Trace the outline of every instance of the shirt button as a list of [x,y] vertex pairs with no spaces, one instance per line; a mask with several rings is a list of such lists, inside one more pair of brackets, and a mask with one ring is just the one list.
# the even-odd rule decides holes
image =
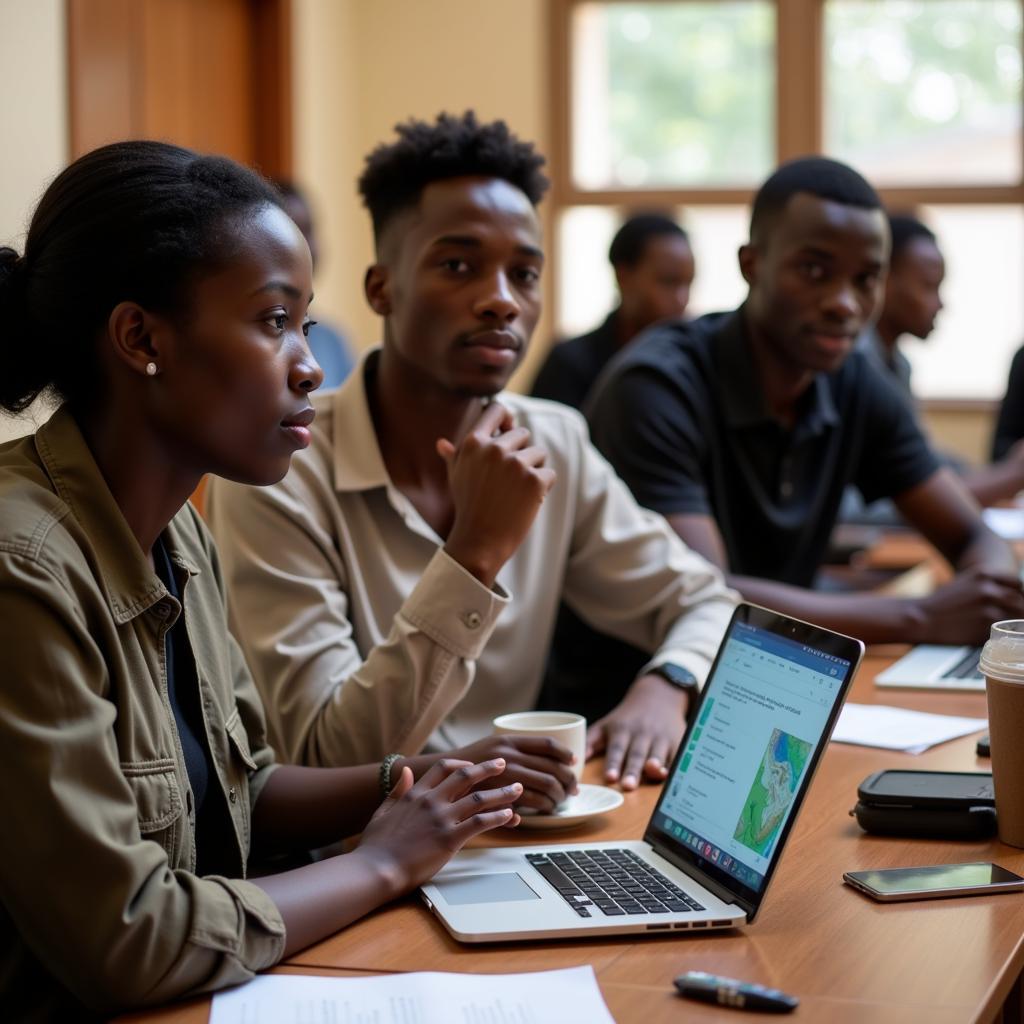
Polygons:
[[155,607],[155,613],[159,618],[164,619],[168,618],[169,613],[169,609],[165,604],[160,604]]
[[237,793],[236,788],[232,786],[229,790],[229,800],[233,805],[237,800]]
[[470,629],[478,629],[482,622],[482,617],[478,611],[470,611],[464,614],[463,619],[464,624]]

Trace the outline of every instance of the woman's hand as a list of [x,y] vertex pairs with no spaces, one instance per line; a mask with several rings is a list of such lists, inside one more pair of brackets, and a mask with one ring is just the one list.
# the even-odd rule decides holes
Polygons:
[[476,764],[452,758],[443,758],[430,768],[419,781],[414,783],[411,768],[403,767],[396,785],[368,823],[358,847],[349,857],[368,858],[388,884],[393,897],[414,888],[431,877],[471,838],[496,827],[518,823],[519,817],[510,806],[521,796],[522,786],[513,782],[498,788],[484,788],[483,783],[505,772],[506,762],[499,758]]

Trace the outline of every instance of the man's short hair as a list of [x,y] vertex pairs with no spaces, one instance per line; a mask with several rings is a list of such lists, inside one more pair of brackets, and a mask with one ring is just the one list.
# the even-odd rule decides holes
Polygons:
[[936,236],[922,221],[912,214],[897,213],[889,215],[888,220],[892,238],[890,262],[895,262],[902,251],[909,243],[918,238],[923,238],[937,244]]
[[799,193],[808,193],[819,198],[868,210],[882,209],[882,204],[874,188],[859,173],[843,163],[824,157],[816,156],[796,159],[780,166],[763,184],[755,197],[752,210],[750,229],[751,241],[756,243],[771,231],[775,221],[793,196]]
[[651,238],[668,235],[676,235],[689,242],[688,235],[684,229],[668,216],[657,213],[641,213],[628,218],[618,230],[612,240],[608,256],[613,267],[626,266],[633,267],[642,259],[646,245]]
[[358,189],[371,215],[375,236],[379,240],[383,229],[395,215],[417,204],[425,188],[433,182],[456,177],[479,176],[502,179],[521,190],[535,206],[550,184],[540,170],[546,159],[536,152],[532,143],[520,141],[502,120],[481,124],[472,109],[459,116],[441,113],[433,124],[413,119],[395,126],[398,140],[378,147],[370,153],[358,182]]

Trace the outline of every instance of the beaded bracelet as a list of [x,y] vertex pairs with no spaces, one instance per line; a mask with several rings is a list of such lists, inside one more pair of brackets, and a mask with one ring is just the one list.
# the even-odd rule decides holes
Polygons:
[[388,797],[392,788],[391,775],[394,764],[401,759],[402,755],[398,753],[391,753],[384,758],[380,765],[378,778],[380,794],[382,800]]

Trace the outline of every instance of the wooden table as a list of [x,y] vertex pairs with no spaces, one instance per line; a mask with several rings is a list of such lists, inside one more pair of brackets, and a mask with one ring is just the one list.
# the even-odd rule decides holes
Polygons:
[[[827,751],[757,922],[747,930],[712,934],[579,942],[529,942],[470,947],[455,943],[415,897],[383,909],[329,939],[292,957],[286,970],[344,974],[425,970],[504,973],[592,964],[611,1013],[618,1022],[739,1021],[736,1013],[682,1000],[673,994],[672,977],[687,969],[706,970],[779,987],[801,997],[796,1019],[837,1022],[1020,1022],[1020,978],[1024,964],[1024,896],[1008,895],[888,905],[872,902],[840,883],[845,870],[990,859],[1024,874],[1024,852],[998,843],[882,839],[864,835],[849,815],[860,780],[883,767],[988,771],[988,762],[974,756],[975,737],[967,737],[916,756],[836,744]],[[849,699],[961,715],[985,717],[984,695],[876,691],[873,676],[904,648],[877,648],[866,657]],[[602,819],[566,833],[510,832],[480,840],[485,843],[601,840],[640,837],[658,792],[649,785],[627,796],[623,807]],[[121,1018],[122,1022],[207,1021],[208,998],[153,1012]],[[587,771],[596,780],[596,765]]]

